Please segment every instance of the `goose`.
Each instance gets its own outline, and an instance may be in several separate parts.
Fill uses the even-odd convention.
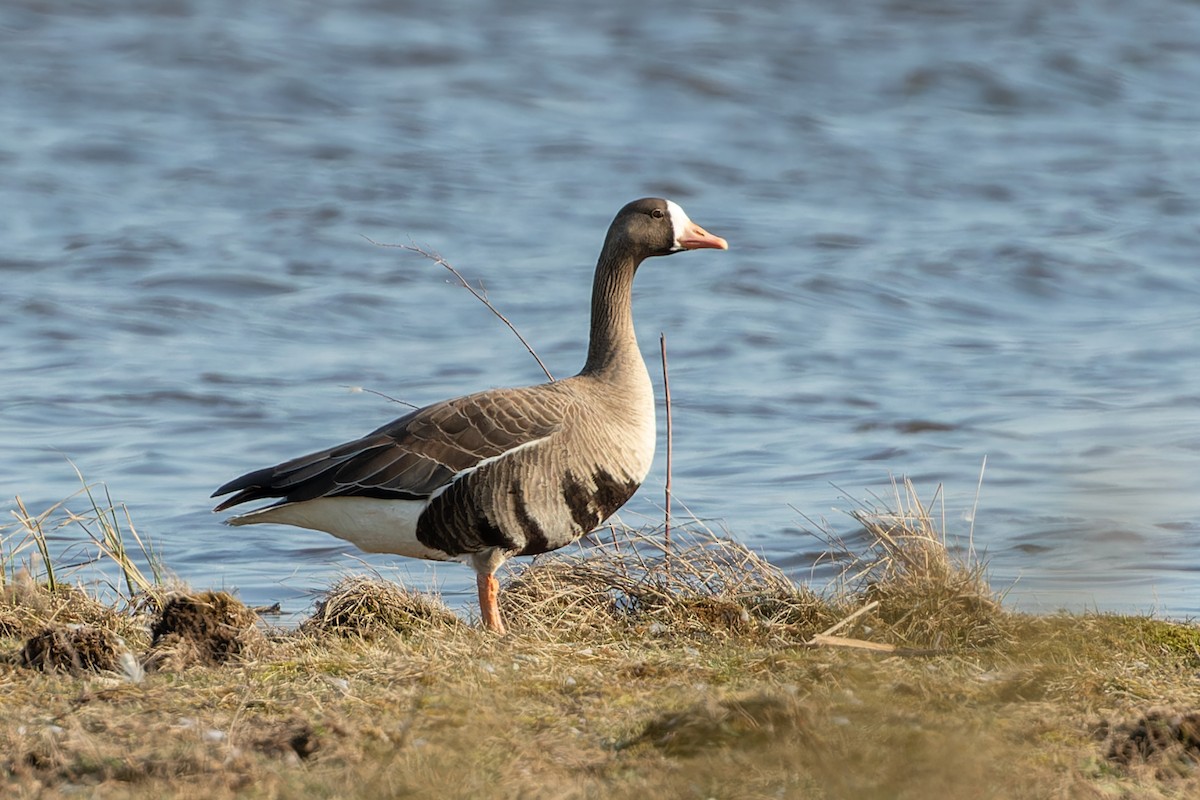
[[[499,612],[497,570],[510,556],[542,554],[565,546],[592,531],[632,497],[650,470],[656,439],[654,395],[647,368],[639,350],[632,318],[632,285],[637,268],[646,258],[705,248],[727,250],[728,242],[696,225],[676,202],[645,197],[625,205],[610,224],[594,274],[588,351],[582,370],[573,377],[532,386],[488,390],[440,402],[415,410],[356,440],[248,473],[222,485],[211,497],[233,494],[213,508],[216,513],[253,500],[276,499],[273,504],[228,518],[230,526],[273,523],[327,532],[365,551],[434,560],[465,562],[475,570],[483,626],[501,636],[506,632]]]

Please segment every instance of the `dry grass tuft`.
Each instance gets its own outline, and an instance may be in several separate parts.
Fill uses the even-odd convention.
[[[957,559],[947,548],[944,529],[933,518],[930,508],[922,503],[910,480],[905,479],[902,485],[894,482],[894,503],[874,508],[863,507],[850,512],[871,538],[869,545],[843,565],[842,582],[861,603],[861,607],[872,606],[856,623],[881,630],[890,643],[908,647],[939,649],[986,646],[1007,638],[1010,619],[986,581],[986,564],[973,560],[972,554]]]
[[[439,600],[423,593],[410,591],[393,582],[366,576],[348,576],[337,583],[317,606],[313,615],[300,626],[305,632],[369,637],[385,634],[410,634],[418,630],[449,629],[462,625],[461,621]]]
[[[836,611],[812,592],[798,588],[776,567],[742,544],[703,531],[675,529],[673,546],[665,547],[656,531],[613,530],[613,539],[582,551],[539,558],[510,578],[500,596],[502,612],[512,628],[527,637],[556,637],[567,629],[575,633],[623,630],[664,636],[681,635],[778,635],[796,639],[836,619]]]
[[[105,484],[88,484],[76,468],[81,487],[76,493],[37,514],[30,513],[19,496],[14,497],[13,524],[0,526],[0,587],[23,571],[33,571],[40,567],[46,585],[52,592],[63,585],[62,569],[55,561],[63,556],[51,552],[51,541],[65,531],[73,538],[81,532],[87,536],[88,545],[77,548],[87,555],[78,565],[68,568],[69,572],[103,563],[106,568],[115,568],[121,579],[114,582],[110,569],[103,579],[115,595],[134,608],[163,595],[164,571],[150,542],[138,533],[125,505],[114,503]],[[81,512],[69,507],[84,499],[87,504]]]
[[[252,647],[262,642],[263,637],[257,627],[257,616],[243,604],[225,592],[178,593],[167,598],[161,611],[151,627],[152,643],[146,666],[155,669],[181,669],[194,664],[211,666],[223,664],[238,657],[245,656]]]
[[[1011,619],[989,587],[984,564],[950,554],[943,532],[908,480],[896,485],[893,506],[862,508],[850,512],[870,536],[869,545],[845,559],[840,587],[825,597],[793,584],[780,570],[746,547],[703,530],[675,530],[675,545],[665,547],[657,531],[613,530],[613,539],[574,553],[544,556],[514,574],[501,594],[502,610],[514,631],[533,638],[559,636],[565,631],[593,634],[618,631],[665,637],[759,637],[775,641],[813,641],[818,634],[842,633],[839,644],[930,650],[985,646],[1011,638]],[[877,641],[843,638],[851,632]],[[820,643],[836,643],[827,634]]]
[[[624,623],[626,615],[617,603],[631,588],[627,576],[613,563],[604,559],[589,559],[567,556],[539,558],[532,563],[516,569],[515,574],[508,579],[499,595],[501,613],[509,629],[524,636],[549,635],[556,631],[585,628],[610,630]]]
[[[21,571],[0,589],[0,636],[24,639],[34,636],[51,627],[87,625],[96,628],[114,636],[134,640],[144,640],[144,617],[137,613],[124,613],[99,601],[78,587],[59,583],[52,589],[47,585],[36,581],[25,571]]]

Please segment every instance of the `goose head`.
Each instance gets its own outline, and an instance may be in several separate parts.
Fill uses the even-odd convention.
[[[727,250],[728,245],[725,239],[709,233],[692,221],[680,206],[672,201],[660,198],[643,198],[629,203],[619,211],[610,228],[605,247],[623,250],[638,260],[648,257],[667,255],[685,250],[709,248]]]

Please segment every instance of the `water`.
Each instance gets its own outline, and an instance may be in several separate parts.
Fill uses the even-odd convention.
[[[196,586],[235,588],[250,603],[280,601],[294,614],[341,571],[373,568],[466,605],[473,586],[466,568],[361,555],[328,536],[287,528],[226,529],[209,511],[211,489],[242,472],[363,434],[403,410],[357,385],[420,404],[483,387],[538,382],[540,369],[498,322],[432,262],[364,240],[427,245],[484,285],[558,376],[582,364],[590,273],[607,223],[624,201],[648,194],[668,195],[733,248],[654,261],[638,276],[636,310],[643,347],[657,377],[658,332],[667,333],[674,414],[674,493],[697,516],[764,552],[798,580],[823,580],[805,515],[853,530],[843,511],[907,474],[927,497],[942,483],[948,528],[988,554],[993,581],[1015,606],[1200,614],[1200,369],[1200,222],[1200,6],[1192,2],[984,3],[949,0],[725,4],[612,2],[581,7],[523,4],[499,14],[484,1],[254,4],[168,0],[51,4],[15,0],[0,7],[0,359],[0,494],[41,510],[78,488],[68,458],[91,480],[103,480],[174,571]],[[661,442],[655,472],[621,516],[627,524],[659,519],[664,470]]]

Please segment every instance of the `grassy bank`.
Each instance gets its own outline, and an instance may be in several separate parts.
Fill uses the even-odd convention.
[[[625,532],[607,546],[541,560],[510,575],[502,595],[510,635],[500,639],[453,615],[437,601],[372,578],[348,578],[333,587],[298,630],[273,630],[228,594],[165,587],[159,579],[128,570],[103,600],[74,586],[39,557],[38,539],[62,516],[24,517],[8,529],[0,561],[0,794],[16,797],[633,797],[996,798],[1200,797],[1200,628],[1142,617],[1015,614],[998,604],[979,566],[952,560],[926,510],[902,487],[893,508],[859,512],[873,542],[848,563],[842,586],[821,596],[796,587],[752,551],[704,534],[674,531],[671,551],[663,552],[655,536]],[[129,562],[127,518],[95,505],[79,518],[94,526],[103,556]]]

